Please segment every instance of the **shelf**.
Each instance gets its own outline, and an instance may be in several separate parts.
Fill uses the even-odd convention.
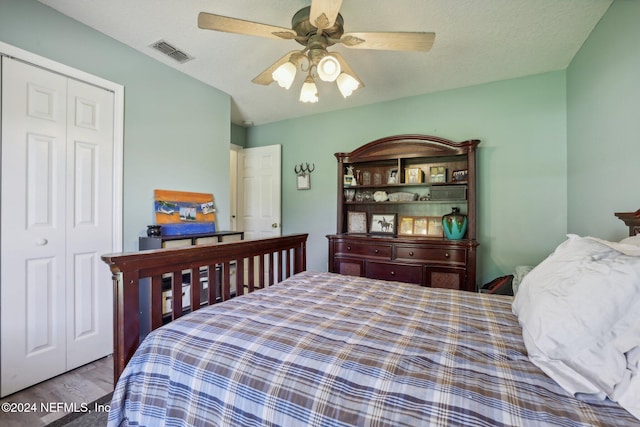
[[[421,200],[413,201],[399,201],[395,202],[387,201],[382,202],[370,201],[366,201],[358,202],[354,201],[350,202],[345,201],[344,204],[347,205],[391,205],[422,204],[437,204],[444,203],[448,204],[453,203],[467,203],[467,200],[459,199],[453,200],[427,200],[419,201]]]
[[[343,186],[343,189],[378,189],[385,188],[383,189],[395,188],[400,189],[404,188],[427,187],[452,186],[466,186],[469,182],[465,181],[463,182],[457,182],[435,183],[413,183],[409,184],[405,183],[395,184],[364,185],[350,185]]]

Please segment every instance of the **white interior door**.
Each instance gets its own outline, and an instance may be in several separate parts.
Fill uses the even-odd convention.
[[[2,331],[1,342],[2,396],[61,373],[66,370],[65,293],[65,223],[66,173],[65,166],[66,122],[66,78],[7,58],[2,57],[2,166],[1,289],[1,319]]]
[[[68,196],[66,203],[66,281],[67,371],[112,353],[113,349],[112,321],[113,311],[113,292],[110,273],[100,256],[112,250],[113,212],[112,206],[113,182],[112,178],[114,105],[113,93],[69,78],[68,82],[67,123],[67,168],[66,183]]]
[[[240,158],[240,162],[242,199],[242,221],[246,239],[253,239],[277,236],[281,235],[281,144],[261,147],[243,149]]]
[[[2,256],[1,282],[1,395],[6,395],[111,353],[112,349],[112,287],[108,270],[99,255],[113,250],[113,180],[114,102],[112,93],[21,62],[2,57],[2,191],[1,250]]]

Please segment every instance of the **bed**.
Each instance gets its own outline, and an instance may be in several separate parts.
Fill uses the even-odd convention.
[[[161,256],[168,260],[179,254],[184,258],[166,271],[182,272],[188,267],[194,271],[202,266],[240,261],[241,283],[247,282],[253,292],[224,301],[197,308],[152,331],[138,347],[138,330],[130,337],[120,337],[127,350],[116,351],[122,365],[111,406],[108,425],[329,426],[371,425],[380,426],[524,426],[528,425],[605,426],[640,425],[640,421],[618,403],[597,394],[570,393],[536,364],[532,363],[512,297],[427,288],[409,284],[333,274],[304,271],[304,235],[249,242],[224,244],[214,248],[190,248],[187,252],[157,251],[147,254],[105,256],[114,273],[117,294],[126,275],[129,285],[150,274],[148,259]],[[248,273],[247,264],[260,265],[264,259],[270,273]],[[135,255],[147,270],[127,267],[128,258]],[[521,283],[523,295],[535,288],[535,268],[530,283]],[[118,295],[116,306],[125,304]],[[273,278],[260,284],[261,277]],[[154,266],[155,277],[162,273]]]

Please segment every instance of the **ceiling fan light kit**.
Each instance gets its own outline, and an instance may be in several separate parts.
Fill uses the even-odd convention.
[[[345,73],[341,73],[338,77],[336,82],[339,90],[343,97],[346,98],[352,94],[355,90],[359,88],[360,84],[355,78],[350,75]]]
[[[291,62],[286,62],[278,67],[272,74],[273,80],[277,82],[279,86],[284,88],[288,90],[291,86],[294,80],[296,73],[296,66]]]
[[[328,82],[332,82],[337,79],[341,72],[341,68],[340,64],[336,58],[332,54],[327,54],[318,62],[317,69],[317,73],[321,80]]]
[[[344,33],[344,21],[339,12],[343,0],[312,0],[311,5],[298,11],[292,18],[292,29],[284,28],[201,12],[198,18],[199,28],[225,32],[288,40],[294,40],[304,46],[303,50],[290,52],[277,61],[251,81],[263,85],[268,85],[275,81],[283,88],[289,89],[294,81],[298,67],[307,74],[298,99],[302,102],[318,102],[318,96],[314,73],[323,81],[336,83],[341,94],[345,98],[364,85],[339,52],[328,52],[327,47],[339,43],[348,48],[381,50],[428,51],[432,47],[436,33],[418,32],[372,32]],[[306,67],[302,60],[306,58]]]
[[[304,103],[317,103],[319,99],[317,91],[317,87],[311,75],[308,75],[303,84],[302,87],[299,100]]]

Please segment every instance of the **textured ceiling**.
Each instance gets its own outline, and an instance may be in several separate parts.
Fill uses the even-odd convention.
[[[334,83],[318,82],[319,103],[302,105],[297,99],[305,75],[299,73],[291,89],[287,91],[274,84],[264,86],[253,84],[251,80],[287,52],[301,47],[295,42],[197,29],[197,15],[201,11],[290,28],[292,15],[309,4],[309,0],[225,0],[38,0],[43,3],[163,63],[229,94],[232,99],[231,119],[235,123],[252,122],[257,125],[297,117],[342,109],[410,96],[557,70],[565,69],[611,3],[611,0],[396,0],[392,1],[344,0],[341,10],[346,32],[369,31],[427,31],[437,33],[431,52],[399,52],[353,49],[337,45],[328,48],[340,52],[366,85],[347,99],[342,98]],[[181,64],[148,47],[161,38],[196,58]]]

